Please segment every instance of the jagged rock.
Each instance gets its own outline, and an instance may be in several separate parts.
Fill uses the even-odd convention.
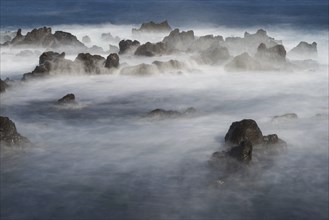
[[[290,51],[289,51],[288,55],[294,58],[301,59],[312,59],[317,58],[317,43],[315,42],[311,43],[313,44],[306,43],[308,42],[301,41],[299,44]]]
[[[1,148],[3,145],[11,146],[16,145],[27,144],[31,143],[30,142],[27,138],[23,136],[18,133],[14,122],[9,119],[8,117],[0,116],[0,143]]]
[[[64,53],[59,53],[51,51],[46,52],[42,53],[40,57],[39,58],[39,65],[41,65],[45,63],[46,63],[46,61],[58,62],[59,61],[64,59],[65,57],[65,53],[63,52]]]
[[[260,63],[249,55],[248,53],[244,53],[242,54],[237,56],[233,58],[230,62],[225,65],[225,67],[227,70],[240,71],[261,70],[262,68],[262,67]]]
[[[267,48],[265,44],[263,43],[262,43],[258,46],[257,50],[256,57],[266,61],[275,62],[284,62],[286,59],[286,51],[283,45],[277,45],[273,47]]]
[[[263,137],[262,133],[257,124],[254,120],[250,119],[243,119],[245,120],[234,122],[233,122],[225,136],[225,142],[227,142],[231,144],[241,144],[239,143],[246,140],[250,141],[253,144],[258,144],[262,143],[263,139]]]
[[[143,23],[139,29],[132,29],[132,33],[134,34],[142,32],[170,32],[172,29],[168,23],[169,22],[165,21],[159,23],[155,23],[152,21],[148,23]]]
[[[118,68],[119,66],[119,58],[118,54],[114,53],[113,53],[111,54],[107,57],[107,58],[105,62],[105,67],[108,68],[113,68],[111,67]]]
[[[276,116],[275,115],[272,119],[273,122],[280,121],[293,120],[298,119],[298,115],[295,113],[287,113],[282,115]]]
[[[232,54],[240,54],[246,52],[250,54],[254,54],[255,53],[257,48],[261,43],[265,44],[267,48],[269,47],[273,47],[278,44],[280,44],[283,42],[274,39],[274,38],[268,36],[266,31],[262,29],[260,29],[254,34],[250,34],[247,32],[245,33],[243,38],[239,37],[227,37],[223,46],[226,46]]]
[[[6,90],[9,86],[6,82],[0,79],[0,93],[2,93],[6,91]]]
[[[18,30],[16,35],[14,39],[9,43],[9,45],[14,46],[24,46],[28,45],[33,46],[38,46],[46,48],[56,48],[65,47],[80,48],[84,49],[85,45],[79,41],[78,40],[75,36],[67,32],[60,31],[56,31],[53,35],[51,28],[43,27],[44,28],[34,29],[30,32],[28,32],[24,37],[21,33],[21,29]]]
[[[140,42],[136,40],[132,41],[133,40],[121,40],[119,43],[119,54],[123,54],[128,52],[130,51],[134,52],[137,48],[139,45],[140,47]]]
[[[72,94],[68,94],[63,97],[56,102],[59,104],[76,104],[75,97],[75,95],[71,93]]]
[[[135,53],[135,55],[144,56],[149,56],[149,57],[157,55],[162,55],[166,53],[166,46],[163,42],[159,42],[154,44],[149,42],[148,42],[144,44],[139,46],[136,50]]]
[[[187,51],[191,46],[195,39],[194,32],[191,30],[186,32],[184,31],[180,32],[179,29],[174,29],[176,30],[171,31],[169,35],[164,38],[162,42],[165,43],[168,50],[175,51],[177,50],[182,51]]]
[[[92,55],[88,53],[79,53],[74,62],[82,64],[84,72],[87,73],[91,73],[100,74],[101,70],[101,66],[102,66],[105,60],[105,58],[99,55]]]
[[[91,41],[90,37],[86,35],[87,36],[83,36],[82,38],[82,42],[87,44],[91,43]]]

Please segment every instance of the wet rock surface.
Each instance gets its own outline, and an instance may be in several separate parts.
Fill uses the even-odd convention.
[[[75,95],[73,93],[69,93],[71,94],[68,94],[64,96],[60,99],[57,102],[57,103],[62,105],[67,104],[74,104],[78,103],[76,102]]]
[[[151,118],[163,119],[170,118],[175,118],[187,116],[196,113],[196,109],[192,107],[190,107],[183,111],[182,112],[174,110],[173,110],[155,109],[149,112],[146,116],[146,117]]]
[[[136,40],[133,41],[128,39],[129,40],[121,40],[119,43],[119,54],[122,54],[130,52],[134,53],[138,46],[140,46],[140,42]]]
[[[6,82],[1,79],[0,80],[0,93],[2,93],[6,91],[6,90],[9,86]]]
[[[1,116],[0,117],[0,139],[1,147],[6,146],[11,146],[18,145],[29,144],[30,142],[27,138],[19,134],[17,131],[15,123],[7,117]]]
[[[132,29],[132,33],[135,34],[137,34],[143,32],[170,32],[172,29],[169,24],[168,21],[164,21],[159,23],[156,23],[152,21],[151,22],[145,23],[143,23],[139,29]]]
[[[111,54],[106,58],[105,65],[106,68],[118,68],[119,66],[119,57],[117,53],[113,53]]]

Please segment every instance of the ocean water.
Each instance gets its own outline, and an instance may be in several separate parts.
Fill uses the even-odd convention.
[[[226,37],[243,35],[245,31],[253,33],[260,28],[265,28],[270,36],[280,39],[288,52],[301,41],[318,42],[318,66],[297,70],[229,72],[221,66],[200,65],[183,53],[149,58],[126,55],[120,55],[120,63],[132,65],[175,59],[185,62],[186,66],[179,75],[168,72],[148,77],[124,76],[118,74],[84,75],[76,72],[21,83],[22,74],[31,71],[38,63],[38,53],[33,53],[28,56],[16,56],[24,49],[42,52],[43,48],[1,48],[1,77],[15,80],[12,87],[1,95],[0,112],[14,121],[19,132],[30,139],[34,146],[7,152],[1,151],[0,208],[0,219],[44,220],[117,219],[280,219],[328,219],[328,186],[329,182],[328,135],[328,1],[119,1],[1,1],[1,31],[13,30],[21,26],[24,34],[33,28],[45,25],[74,34],[80,40],[87,34],[93,41],[86,46],[98,45],[107,51],[109,42],[101,40],[101,34],[110,32],[114,36],[132,39],[131,29],[139,26],[141,22],[167,19],[173,27],[194,31],[197,36],[212,34]],[[260,168],[255,160],[246,173],[230,174],[223,184],[217,184],[225,173],[209,165],[209,161],[213,152],[223,150],[224,137],[231,123],[246,118],[255,119],[264,134],[275,133],[288,143],[288,150]],[[152,120],[143,117],[150,111],[157,108],[182,111],[193,106],[197,111],[194,116],[176,119]],[[56,100],[68,93],[75,93],[78,105],[71,107],[56,106]],[[137,36],[140,42],[158,42],[167,34]],[[273,116],[294,112],[299,119],[272,121]],[[67,59],[74,59],[77,54],[67,53]]]

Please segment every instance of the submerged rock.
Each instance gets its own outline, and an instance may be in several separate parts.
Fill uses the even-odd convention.
[[[176,118],[191,115],[195,113],[196,111],[197,110],[192,107],[189,108],[185,110],[186,111],[180,112],[175,110],[171,110],[157,109],[150,111],[146,116],[146,117],[153,118],[163,119],[168,118]]]
[[[295,113],[287,113],[282,115],[276,116],[275,115],[272,119],[273,122],[280,121],[293,120],[298,119],[298,115]]]
[[[91,43],[91,40],[89,36],[87,35],[82,37],[82,42],[87,44]]]
[[[27,138],[19,134],[17,131],[15,123],[8,118],[9,117],[0,116],[0,144],[2,148],[2,145],[11,146],[16,145],[29,144],[30,142]]]
[[[172,29],[168,23],[167,21],[159,22],[161,23],[156,23],[152,21],[148,23],[142,23],[141,27],[138,29],[132,29],[132,33],[134,34],[142,32],[170,32]]]
[[[69,94],[68,94],[63,97],[56,102],[59,104],[76,104],[75,95],[71,93]]]

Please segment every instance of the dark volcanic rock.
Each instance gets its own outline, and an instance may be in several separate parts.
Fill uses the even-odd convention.
[[[28,32],[24,37],[21,33],[21,29],[18,30],[17,33],[16,37],[11,41],[10,41],[9,45],[16,46],[24,46],[28,45],[33,46],[38,46],[46,48],[56,48],[65,47],[80,48],[84,49],[86,48],[84,44],[79,41],[76,37],[70,33],[61,31],[56,31],[53,35],[51,28],[47,27],[42,27],[44,28],[34,29],[30,32]]]
[[[253,144],[261,144],[263,140],[263,136],[261,131],[257,124],[254,120],[250,119],[244,119],[244,120],[232,123],[226,135],[225,136],[225,142],[228,142],[232,144],[240,144],[240,142],[245,141],[249,141]]]
[[[0,93],[2,93],[6,91],[6,87],[7,89],[9,86],[6,82],[0,79]]]
[[[59,53],[51,51],[47,51],[49,52],[45,52],[40,55],[39,60],[39,65],[41,65],[45,63],[47,61],[57,62],[64,59],[65,57],[65,53],[63,52],[64,53]]]
[[[12,121],[7,117],[0,116],[0,139],[1,147],[3,144],[6,145],[10,146],[14,145],[27,144],[31,142],[26,138],[18,133],[15,125],[13,121]]]
[[[119,66],[119,57],[117,53],[114,53],[110,54],[107,58],[105,62],[105,67],[108,68],[113,68],[111,67],[118,68]]]
[[[119,54],[123,54],[130,51],[136,50],[139,45],[140,47],[140,42],[136,40],[132,41],[133,40],[121,40],[119,43],[119,50],[120,48]]]
[[[143,23],[139,29],[132,29],[132,33],[147,32],[170,32],[172,29],[168,23],[169,22],[165,21],[159,23],[155,23],[152,21],[148,23]]]
[[[103,64],[105,60],[105,58],[99,55],[92,55],[88,53],[79,53],[75,60],[75,63],[79,63],[82,64],[83,68],[86,73],[92,73],[99,74],[101,71],[101,67]]]
[[[72,94],[68,94],[63,97],[56,102],[59,104],[76,104],[75,97],[75,95],[71,93]]]
[[[237,146],[232,148],[227,152],[226,153],[228,156],[236,159],[239,161],[244,162],[248,162],[252,160],[252,148],[253,150],[252,143],[249,141],[243,141]]]
[[[157,55],[161,55],[166,54],[166,46],[163,42],[159,42],[154,44],[149,42],[148,42],[144,44],[139,46],[136,50],[135,53],[135,55],[144,56],[149,56],[149,57]]]
[[[170,50],[174,51],[177,50],[182,51],[186,51],[190,48],[193,43],[195,39],[194,32],[191,30],[186,32],[184,31],[180,32],[179,29],[174,29],[176,30],[171,31],[169,35],[164,38],[162,42],[165,43],[169,51]]]

